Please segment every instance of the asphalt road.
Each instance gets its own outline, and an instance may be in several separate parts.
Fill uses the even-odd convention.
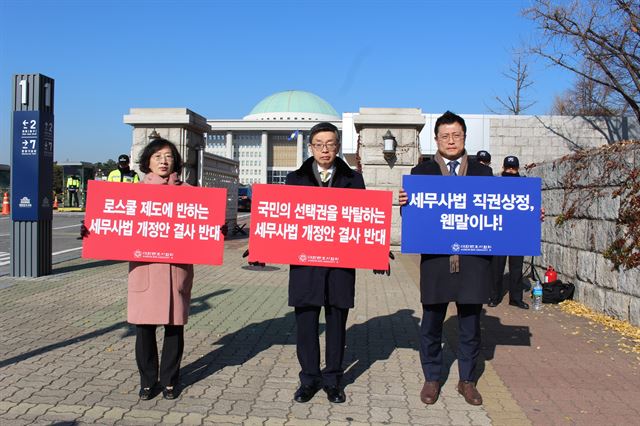
[[[52,263],[54,264],[77,258],[81,256],[82,242],[79,236],[80,224],[84,217],[84,213],[60,212],[53,212],[53,222],[52,229],[53,233],[52,254]],[[11,221],[10,216],[0,216],[0,276],[9,275],[10,271],[10,233]],[[238,222],[242,223],[247,221],[249,217],[250,213],[238,212]]]

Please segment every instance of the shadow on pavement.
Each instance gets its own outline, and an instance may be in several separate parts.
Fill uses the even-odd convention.
[[[110,326],[106,327],[75,337],[59,342],[41,347],[5,360],[0,360],[0,368],[17,363],[53,350],[90,340],[120,329],[126,329],[120,336],[121,339],[127,337],[135,335],[135,326],[125,321],[121,321]],[[192,299],[192,306],[190,311],[192,315],[210,308],[211,306],[207,301],[211,298],[226,293],[230,289],[223,289]]]
[[[274,345],[296,345],[296,328],[294,311],[282,317],[251,324],[233,333],[228,334],[212,344],[221,346],[181,369],[181,383],[186,387],[206,378],[227,366],[243,364],[258,354]],[[418,349],[419,327],[419,319],[413,316],[414,310],[404,309],[393,314],[372,318],[361,324],[356,324],[347,329],[345,363],[351,365],[343,379],[343,386],[351,384],[377,361],[388,359],[396,348]],[[324,333],[325,324],[320,323],[320,335]]]
[[[377,361],[387,360],[396,348],[405,348],[418,351],[419,345],[419,318],[413,316],[415,310],[403,309],[391,314],[372,318],[363,323],[351,326],[347,331],[347,348],[345,353],[346,363],[350,365],[343,378],[342,383],[346,386],[353,383]]]
[[[531,333],[528,326],[508,325],[502,324],[499,317],[487,315],[486,309],[483,309],[481,315],[481,326],[482,332],[481,337],[482,341],[481,346],[476,373],[477,380],[481,377],[485,369],[485,362],[494,358],[497,345],[504,346],[531,346]],[[458,340],[458,325],[457,316],[453,315],[444,322],[445,344],[449,344],[454,356],[457,352]],[[447,378],[452,364],[455,359],[449,360],[449,363],[445,358],[445,369],[447,374],[443,375]]]
[[[52,270],[52,275],[60,274],[64,273],[77,271],[91,268],[107,266],[113,265],[119,263],[124,263],[124,261],[102,260],[93,261],[84,263],[57,268],[54,266]]]

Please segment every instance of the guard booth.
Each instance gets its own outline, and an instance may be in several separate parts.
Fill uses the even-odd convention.
[[[62,167],[63,174],[62,175],[63,199],[58,210],[62,212],[67,211],[79,212],[84,211],[86,204],[86,191],[88,180],[94,179],[94,167],[92,163],[86,162],[70,162],[60,163],[56,164]],[[76,176],[79,178],[79,187],[77,191],[77,204],[76,206],[74,193],[68,189],[69,177]]]

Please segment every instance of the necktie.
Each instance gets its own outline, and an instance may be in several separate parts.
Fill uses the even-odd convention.
[[[457,160],[453,160],[455,161],[450,161],[448,165],[449,167],[449,171],[451,176],[457,176],[456,169],[459,163]]]
[[[320,173],[321,177],[321,181],[324,183],[328,182],[329,181],[330,173],[328,170],[322,170]]]

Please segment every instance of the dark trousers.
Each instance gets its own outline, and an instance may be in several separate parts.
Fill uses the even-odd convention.
[[[325,306],[325,317],[326,321],[325,340],[326,345],[325,352],[325,367],[321,372],[320,367],[319,319],[321,307],[296,307],[295,312],[297,331],[297,355],[301,368],[299,376],[302,385],[315,386],[322,385],[331,387],[340,385],[340,380],[344,372],[342,365],[344,355],[348,310],[331,306]]]
[[[420,355],[424,375],[426,380],[439,382],[442,378],[443,362],[442,349],[443,325],[447,309],[448,303],[439,304],[423,304],[423,316],[421,326]],[[475,381],[475,371],[481,343],[480,322],[481,304],[460,304],[456,303],[457,309],[459,339],[457,355],[460,380],[469,381]]]
[[[77,190],[69,190],[69,207],[79,207],[79,201],[78,194]]]
[[[135,355],[136,353],[136,360],[141,380],[141,387],[153,387],[158,381],[158,372],[160,379],[160,385],[164,387],[169,386],[177,386],[179,379],[179,370],[184,347],[184,326],[170,325],[164,325],[164,340],[161,360],[159,366],[158,359],[158,352],[156,338],[156,325],[137,325]]]
[[[521,302],[523,298],[522,273],[524,257],[522,256],[508,256],[509,270],[509,301]],[[493,283],[491,299],[496,302],[500,301],[502,297],[504,269],[507,261],[507,256],[494,256],[492,260],[493,274]]]

